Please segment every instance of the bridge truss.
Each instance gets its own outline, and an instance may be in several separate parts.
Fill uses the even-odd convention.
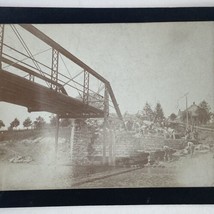
[[[29,24],[11,25],[0,24],[0,101],[2,101],[26,107],[29,112],[45,111],[56,114],[59,122],[59,118],[103,118],[106,125],[109,115],[109,109],[114,108],[118,117],[122,120],[122,116],[111,86],[109,82],[102,76],[41,31],[34,26]],[[57,129],[56,142],[58,138],[58,131]],[[68,75],[65,74],[67,71]]]
[[[103,77],[49,37],[32,25],[26,24],[21,24],[18,26],[26,31],[34,36],[38,40],[33,42],[35,48],[39,42],[44,44],[49,48],[44,51],[47,56],[50,51],[48,60],[49,64],[42,62],[42,59],[36,59],[35,55],[39,55],[39,53],[32,53],[25,40],[23,38],[17,25],[4,26],[2,23],[0,26],[0,44],[1,80],[1,95],[0,99],[3,101],[9,102],[27,107],[29,112],[38,111],[45,111],[57,114],[61,118],[67,117],[70,118],[103,118],[109,108],[104,105],[108,105],[114,108],[119,118],[122,119],[121,113],[112,89],[110,83]],[[18,49],[17,41],[14,48],[12,45],[5,42],[4,35],[7,36],[6,34],[5,27],[9,28],[16,36],[22,47]],[[68,68],[69,63],[74,65],[75,69],[70,72]],[[99,81],[99,89],[96,90],[94,86],[95,81]],[[65,75],[65,71],[67,71],[69,76]],[[75,74],[71,77],[71,72]]]

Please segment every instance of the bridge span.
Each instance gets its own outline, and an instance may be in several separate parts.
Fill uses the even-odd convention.
[[[113,91],[109,82],[102,76],[41,31],[34,26],[29,24],[11,25],[0,24],[0,101],[6,102],[26,107],[30,112],[46,111],[57,115],[56,146],[58,142],[59,122],[60,118],[104,118],[104,126],[107,127],[110,108],[115,109],[117,115],[120,120],[123,119]],[[27,34],[31,37],[31,43],[36,44],[45,45],[47,49],[39,53],[35,53],[34,48],[30,48],[29,40],[24,38]],[[73,65],[76,69],[72,70],[72,76],[70,75],[68,63]],[[97,81],[99,82],[99,87],[97,90],[94,83]],[[106,149],[104,144],[103,151],[105,157]],[[45,54],[43,57],[38,58],[39,54]],[[14,40],[9,39],[13,33]],[[65,75],[65,69],[69,74],[69,76]],[[48,56],[51,60],[45,60]]]

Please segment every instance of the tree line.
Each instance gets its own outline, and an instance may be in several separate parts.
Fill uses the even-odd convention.
[[[22,124],[24,128],[29,129],[29,128],[34,129],[41,129],[47,127],[55,127],[57,122],[56,116],[52,116],[51,115],[50,120],[48,124],[43,117],[39,116],[33,121],[29,118],[31,117],[28,117],[24,120]],[[21,124],[19,119],[17,118],[15,118],[10,124],[8,128],[8,130],[13,130],[18,128]],[[66,118],[60,120],[60,124],[58,124],[62,127],[66,127],[70,125],[71,124],[71,120]],[[0,120],[0,129],[4,127],[5,127],[4,121]]]
[[[165,116],[164,111],[159,101],[153,110],[151,106],[147,101],[146,103],[142,110],[138,111],[136,115],[139,119],[144,120],[151,121],[157,123],[161,123],[167,119]],[[55,127],[57,122],[56,116],[51,115],[50,120],[48,124],[43,117],[39,116],[33,121],[28,117],[24,120],[22,124],[24,128],[28,129],[29,128],[37,129],[41,129],[45,127]],[[214,113],[211,112],[211,109],[208,103],[204,100],[200,103],[199,102],[197,113],[200,124],[207,124],[207,122],[212,118],[210,117],[214,117]],[[20,126],[20,122],[19,119],[15,118],[10,124],[10,125],[7,130],[11,130],[16,129]],[[67,127],[71,124],[71,120],[67,118],[60,120],[60,124],[58,124],[62,127]],[[187,113],[188,113],[188,117],[191,118],[190,112],[187,111],[187,112],[183,111],[180,117],[180,121],[184,122],[186,121]],[[171,113],[169,117],[168,118],[172,121],[174,121],[177,117],[176,113]],[[5,127],[4,121],[0,120],[0,129],[4,127]],[[77,124],[81,122],[77,118],[76,122]],[[124,117],[127,114],[125,113]]]
[[[157,122],[162,122],[166,120],[167,119],[165,116],[164,111],[159,101],[153,110],[151,106],[147,101],[146,103],[142,110],[138,111],[137,116],[139,119],[151,121],[156,123]],[[211,117],[214,117],[214,113],[211,112],[211,109],[208,103],[204,100],[200,102],[197,109],[195,113],[197,114],[197,118],[200,124],[207,124],[208,121],[210,121]],[[185,110],[181,112],[181,115],[179,115],[179,119],[183,122],[186,122],[187,117],[187,113],[188,115],[189,120],[191,120],[191,112]],[[168,118],[169,119],[172,121],[175,121],[178,116],[174,113],[171,113]]]
[[[165,118],[164,112],[160,103],[158,102],[155,107],[154,110],[150,107],[152,106],[147,102],[146,103],[142,110],[138,111],[137,116],[139,119],[144,120],[155,122],[162,122]]]

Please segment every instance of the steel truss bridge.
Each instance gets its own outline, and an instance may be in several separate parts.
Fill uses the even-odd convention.
[[[119,118],[123,119],[112,89],[110,83],[103,77],[83,62],[53,40],[35,27],[29,24],[11,25],[6,25],[0,24],[0,101],[16,104],[22,106],[27,107],[29,112],[42,111],[50,112],[56,114],[61,118],[103,118],[109,115],[109,108],[113,106]],[[44,44],[49,47],[50,56],[49,65],[41,60],[36,59],[35,55],[39,55],[39,53],[34,54],[21,34],[21,30],[18,27],[34,36],[30,42],[35,46]],[[73,63],[77,67],[79,67],[80,72],[71,77],[72,76],[66,76],[62,70],[69,70],[66,64]],[[7,35],[7,31],[8,27],[18,39],[14,46],[10,42],[6,43]],[[100,86],[102,90],[98,89],[97,90],[91,89],[92,84],[89,83],[91,78],[95,79],[100,82]],[[72,91],[78,91],[78,96],[74,96]],[[18,48],[17,42],[21,44],[21,48]],[[63,62],[65,68],[59,66]],[[67,63],[62,59],[66,57]],[[36,42],[32,40],[36,38]]]
[[[29,112],[46,111],[57,115],[57,127],[55,141],[56,155],[58,142],[59,122],[59,118],[104,118],[104,124],[108,124],[109,110],[111,107],[115,110],[118,117],[122,120],[122,116],[111,86],[109,82],[102,76],[41,31],[31,24],[9,25],[0,24],[0,101],[6,102],[22,106],[27,108]],[[106,142],[103,142],[103,157],[105,163],[106,151]],[[71,128],[71,134],[75,130]],[[65,74],[67,71],[68,75]]]

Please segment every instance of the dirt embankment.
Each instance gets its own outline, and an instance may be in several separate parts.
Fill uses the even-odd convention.
[[[65,138],[59,137],[58,154],[58,164],[55,164],[55,150],[54,137],[42,135],[40,136],[34,137],[21,140],[5,141],[0,142],[0,189],[5,190],[43,189],[72,188],[75,183],[86,179],[92,174],[96,179],[96,170],[92,168],[85,170],[85,168],[80,166],[76,168],[71,165],[72,161],[70,153],[70,146]],[[93,182],[87,182],[74,188],[88,188],[123,187],[153,187],[184,186],[210,186],[214,185],[214,160],[211,153],[208,148],[208,145],[214,143],[214,137],[213,133],[203,133],[201,135],[201,142],[205,149],[197,149],[192,157],[188,154],[179,157],[177,161],[163,163],[164,167],[160,168],[156,167],[144,168],[131,172],[104,178],[99,180],[93,179]],[[99,172],[99,177],[102,177],[102,172]],[[105,176],[109,173],[105,170]]]

